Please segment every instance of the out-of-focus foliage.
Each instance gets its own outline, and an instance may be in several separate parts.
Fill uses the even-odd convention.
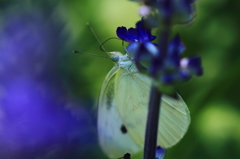
[[[111,37],[116,37],[115,30],[120,26],[132,27],[140,19],[137,14],[137,4],[124,0],[103,0],[99,1],[65,0],[38,1],[30,0],[0,0],[0,122],[0,158],[9,158],[13,159],[24,158],[72,158],[106,158],[101,152],[97,144],[96,121],[96,103],[101,86],[105,76],[114,64],[108,59],[72,53],[73,49],[85,52],[106,55],[100,51],[98,43],[86,25],[89,21],[101,42]],[[173,35],[178,32],[181,36],[186,48],[184,56],[201,55],[204,71],[204,76],[192,79],[188,82],[177,86],[178,91],[186,102],[191,112],[192,122],[188,132],[179,144],[168,150],[165,156],[166,159],[216,159],[240,158],[240,100],[239,96],[240,64],[239,44],[240,36],[240,22],[239,17],[240,1],[218,0],[199,0],[196,4],[197,16],[195,22],[187,26],[175,26]],[[111,40],[104,45],[108,51],[123,51],[121,41]]]

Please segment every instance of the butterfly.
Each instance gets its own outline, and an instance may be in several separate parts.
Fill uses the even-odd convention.
[[[98,135],[100,147],[109,158],[117,158],[127,153],[133,154],[143,150],[146,124],[147,118],[150,88],[152,82],[150,77],[139,73],[132,58],[119,52],[109,52],[110,58],[114,61],[115,65],[106,76],[101,89],[98,104]],[[177,94],[177,99],[171,97],[163,94],[161,101],[160,118],[157,141],[157,144],[163,148],[168,148],[174,145],[182,139],[188,128],[190,123],[190,114],[187,106],[181,97]]]

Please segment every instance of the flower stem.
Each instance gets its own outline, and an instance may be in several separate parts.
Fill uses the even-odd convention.
[[[155,0],[144,0],[144,3],[147,4],[154,4],[155,2]]]
[[[163,19],[163,26],[164,24],[161,37],[159,40],[159,47],[160,53],[162,56],[162,61],[160,62],[164,62],[165,57],[167,56],[168,46],[168,42],[171,30],[171,23],[169,19],[165,19],[164,21]]]
[[[156,85],[152,84],[150,94],[149,105],[146,130],[145,136],[144,155],[144,159],[155,159],[155,155],[157,143],[158,126],[160,115],[161,100],[162,94]],[[164,23],[164,28],[162,31],[162,35],[160,39],[159,40],[159,49],[162,56],[161,62],[164,62],[164,60],[167,54],[168,46],[168,42],[169,36],[171,31],[170,22],[169,20],[164,20],[163,25]]]
[[[144,155],[144,159],[155,159],[155,151],[157,143],[158,124],[159,120],[160,104],[162,94],[156,86],[152,85],[150,93],[150,97],[148,114],[146,131],[145,138]]]

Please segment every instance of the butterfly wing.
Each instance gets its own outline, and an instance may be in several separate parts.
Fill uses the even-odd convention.
[[[115,83],[116,90],[115,94],[117,106],[117,108],[125,126],[130,135],[136,143],[143,147],[144,144],[145,130],[147,118],[148,105],[151,80],[150,78],[137,72],[129,73],[129,71],[124,69],[120,69],[117,73]],[[177,100],[167,96],[163,96],[161,101],[160,118],[158,136],[158,143],[161,147],[166,148],[170,147],[176,144],[183,137],[187,130],[190,123],[190,117],[189,112],[187,106],[180,96]]]
[[[108,74],[106,77],[101,90],[98,106],[98,132],[99,142],[102,149],[108,156],[114,158],[118,158],[122,156],[127,152],[132,153],[139,151],[141,148],[131,137],[126,131],[119,113],[116,107],[115,92],[115,83],[116,73],[119,69],[119,67],[115,66]]]

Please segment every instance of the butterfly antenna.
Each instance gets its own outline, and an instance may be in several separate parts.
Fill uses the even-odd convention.
[[[107,52],[105,48],[103,47],[101,42],[96,35],[96,34],[93,29],[89,23],[87,23],[87,25],[93,34],[96,39],[100,45],[100,50],[104,52]]]
[[[73,53],[79,53],[89,55],[101,57],[106,58],[110,58],[110,57],[98,55],[96,54],[86,53],[74,50],[73,49]]]
[[[128,53],[127,49],[124,47],[123,48],[126,54],[127,53]]]
[[[96,34],[93,29],[89,23],[87,23],[87,25],[93,34],[94,36],[97,40],[100,45],[100,50],[106,53],[110,53],[107,51],[106,50],[103,45],[108,41],[111,39],[114,39],[121,40],[121,39],[113,37],[108,39],[102,43],[101,42],[96,35]],[[124,48],[124,42],[122,39],[122,45]],[[124,50],[126,51],[125,47]]]
[[[127,53],[129,52],[127,50],[124,46],[124,41],[122,39],[122,46],[126,54]]]
[[[108,41],[112,39],[122,40],[119,38],[113,37],[111,38],[110,38],[106,40],[100,45],[100,49],[103,51],[109,53],[107,51],[103,50],[103,45]],[[124,44],[123,40],[122,42],[122,46]]]

